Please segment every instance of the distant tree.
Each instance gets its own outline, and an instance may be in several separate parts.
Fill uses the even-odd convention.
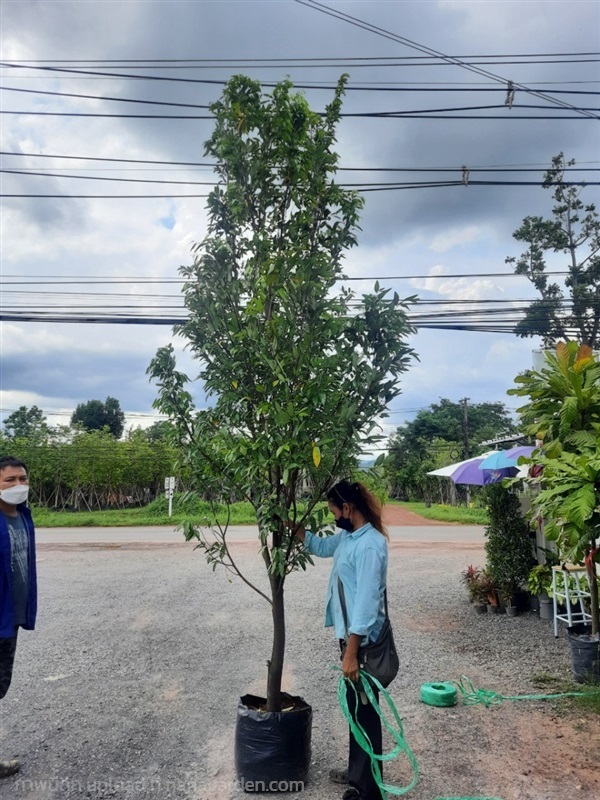
[[[125,416],[121,408],[118,400],[109,396],[104,403],[99,400],[92,400],[79,404],[76,408],[71,418],[71,424],[80,426],[89,431],[97,430],[101,431],[104,427],[108,427],[112,435],[117,438],[121,438],[124,428]]]
[[[162,420],[154,423],[144,430],[145,437],[150,443],[163,442],[169,442],[176,432],[175,426],[169,420]]]
[[[49,429],[46,418],[40,408],[34,405],[30,408],[22,405],[5,419],[3,424],[5,432],[10,438],[35,439],[43,438],[49,433]]]
[[[392,496],[407,499],[429,499],[432,488],[432,479],[425,473],[464,457],[464,406],[443,397],[439,403],[435,403],[418,413],[414,420],[398,428],[388,441],[389,455],[385,467]],[[503,402],[470,404],[467,409],[467,436],[469,444],[469,456],[473,455],[481,442],[506,434],[516,433],[517,429]]]
[[[576,160],[566,162],[562,152],[552,159],[552,165],[545,175],[543,187],[554,189],[553,196],[556,203],[552,210],[553,217],[549,220],[539,216],[527,216],[513,235],[516,240],[528,244],[527,250],[519,257],[507,257],[506,263],[515,264],[515,272],[528,278],[542,296],[530,304],[525,316],[516,326],[515,333],[520,337],[541,336],[546,347],[553,347],[559,339],[573,339],[597,349],[600,344],[600,219],[594,204],[585,204],[581,199],[583,188],[568,185],[565,181],[565,169],[574,165]],[[558,282],[550,281],[547,272],[547,256],[552,253],[566,254],[566,263],[559,268],[566,268],[568,275],[565,281],[569,294],[567,299]]]

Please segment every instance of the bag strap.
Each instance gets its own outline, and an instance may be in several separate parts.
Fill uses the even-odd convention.
[[[348,627],[347,614],[343,584],[339,576],[338,577],[338,590],[346,634],[348,631]],[[389,619],[388,609],[387,594],[387,587],[384,591],[384,602],[385,618]]]

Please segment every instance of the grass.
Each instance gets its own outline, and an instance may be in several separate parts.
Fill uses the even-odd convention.
[[[444,522],[477,525],[483,525],[489,523],[489,518],[486,510],[482,508],[467,508],[463,506],[453,506],[434,504],[428,507],[422,502],[405,502],[399,503],[396,500],[395,503],[404,507],[425,518]]]
[[[192,500],[182,501],[182,495],[174,497],[172,517],[168,517],[168,505],[164,496],[158,498],[150,504],[142,508],[105,510],[101,511],[54,511],[43,508],[31,509],[36,527],[96,527],[103,526],[110,527],[176,525],[186,520],[191,520],[200,524],[207,524],[213,519],[211,506],[208,502]],[[251,505],[245,501],[231,504],[230,525],[256,524],[256,515]],[[220,504],[217,508],[217,520],[223,524],[227,518],[227,508]]]
[[[163,495],[144,508],[85,511],[55,511],[43,508],[33,508],[33,514],[36,527],[118,527],[171,525],[175,526],[186,520],[191,520],[201,524],[207,524],[212,518],[212,511],[209,503],[180,495],[176,495],[173,502],[173,514],[169,518],[167,500]],[[447,522],[467,524],[485,524],[488,520],[486,512],[482,509],[436,505],[427,508],[424,503],[394,503],[405,507],[426,518]],[[230,525],[256,524],[256,515],[250,504],[245,502],[231,503],[230,510],[231,514]],[[227,516],[227,510],[225,505],[216,506],[218,522],[225,523]]]
[[[542,672],[532,676],[532,683],[544,694],[581,693],[585,696],[557,698],[556,702],[563,708],[596,715],[600,715],[600,683],[588,683],[580,684],[568,679]]]

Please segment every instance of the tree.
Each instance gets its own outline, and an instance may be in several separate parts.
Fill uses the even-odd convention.
[[[344,190],[333,180],[338,158],[333,148],[346,78],[342,78],[324,115],[315,114],[287,80],[277,85],[270,96],[263,97],[260,84],[240,75],[230,79],[219,101],[210,106],[217,123],[204,151],[215,159],[220,183],[208,197],[208,236],[193,248],[194,264],[181,268],[189,320],[175,328],[201,365],[199,377],[214,406],[207,411],[195,410],[187,376],[177,371],[172,346],[160,348],[148,371],[158,384],[160,394],[154,405],[179,427],[182,456],[198,486],[222,496],[246,498],[257,511],[261,554],[269,577],[269,595],[249,583],[229,550],[226,527],[214,530],[212,539],[190,522],[183,527],[187,539],[196,538],[210,564],[223,564],[252,586],[270,605],[273,623],[273,643],[267,678],[267,706],[270,711],[281,709],[281,680],[285,647],[284,587],[286,576],[311,560],[288,527],[299,525],[322,528],[325,512],[315,508],[335,479],[348,474],[362,446],[378,440],[374,420],[400,391],[398,377],[407,369],[413,353],[404,340],[412,330],[405,313],[406,302],[378,288],[358,302],[351,290],[334,287],[341,280],[344,251],[355,244],[361,199],[355,192]]]
[[[389,455],[385,465],[393,496],[409,499],[429,499],[432,488],[440,482],[425,475],[429,471],[464,458],[464,405],[442,397],[439,403],[434,403],[418,413],[414,420],[398,428],[388,441]],[[512,434],[518,431],[504,404],[486,402],[467,406],[467,436],[469,443],[469,456],[476,452],[480,443],[497,437],[501,434]]]
[[[28,409],[25,405],[21,406],[4,420],[3,426],[5,431],[8,436],[14,439],[18,438],[34,440],[46,437],[49,432],[49,428],[47,424],[47,420],[40,408],[35,405]]]
[[[565,168],[574,166],[575,160],[566,161],[562,152],[552,159],[552,165],[545,175],[543,188],[553,188],[553,196],[556,203],[552,210],[553,218],[545,219],[540,216],[527,216],[513,235],[516,240],[528,244],[527,250],[519,257],[507,257],[506,263],[514,264],[516,273],[527,277],[542,296],[530,305],[524,317],[516,326],[515,333],[520,337],[541,336],[546,347],[553,347],[559,339],[575,339],[594,348],[600,347],[600,219],[594,204],[585,204],[581,199],[582,189],[568,184],[565,179]],[[569,291],[568,301],[558,282],[550,280],[547,273],[547,258],[550,253],[566,254],[566,268],[568,276],[564,282]]]
[[[143,431],[145,437],[150,443],[165,442],[170,441],[174,433],[172,424],[168,421],[164,420],[155,422]]]
[[[521,511],[519,498],[513,490],[508,489],[501,484],[493,484],[485,487],[484,494],[490,521],[485,530],[486,542],[485,547],[487,560],[486,571],[500,590],[501,598],[508,600],[521,588],[525,585],[530,571],[535,563],[530,526]]]
[[[531,516],[534,521],[544,518],[544,533],[547,538],[557,542],[562,558],[579,563],[585,562],[588,569],[591,597],[592,631],[596,634],[600,628],[596,566],[598,555],[596,540],[600,535],[600,363],[594,357],[590,347],[570,342],[557,344],[556,354],[545,354],[546,365],[540,372],[530,371],[516,377],[517,387],[509,390],[509,394],[528,397],[530,402],[518,410],[526,431],[542,440],[542,454],[536,454],[532,462],[542,467],[541,476],[525,479],[537,489],[532,496]]]
[[[104,427],[108,427],[110,431],[115,438],[120,438],[124,429],[125,416],[121,408],[118,400],[109,396],[104,403],[99,400],[91,400],[78,405],[72,415],[71,420],[71,425],[79,425],[88,431],[92,431],[96,430],[101,431]]]

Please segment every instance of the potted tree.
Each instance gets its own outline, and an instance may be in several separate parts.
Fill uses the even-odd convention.
[[[486,542],[485,547],[487,559],[486,570],[493,578],[499,590],[500,600],[506,609],[517,605],[517,593],[525,584],[531,568],[535,562],[529,524],[521,512],[521,504],[514,490],[501,484],[492,484],[485,488],[484,497],[489,517],[489,522],[485,529]]]
[[[600,365],[589,346],[569,342],[557,344],[556,354],[546,353],[546,365],[540,372],[530,371],[515,379],[522,385],[509,393],[530,397],[530,402],[519,411],[529,433],[534,432],[543,442],[543,454],[535,459],[542,469],[541,476],[525,479],[538,490],[532,498],[531,514],[534,520],[544,518],[546,538],[558,543],[559,551],[574,564],[586,564],[590,591],[591,633],[571,631],[569,636],[572,652],[575,679],[580,680],[586,675],[600,676],[600,635],[597,569],[598,555],[597,540],[600,535]]]
[[[358,297],[343,285],[342,261],[346,250],[355,244],[362,198],[334,183],[338,157],[333,149],[346,77],[341,78],[323,116],[313,111],[287,80],[277,85],[270,96],[263,96],[260,84],[240,75],[230,79],[220,100],[211,106],[216,125],[204,151],[214,159],[219,184],[208,195],[208,236],[193,248],[193,264],[181,268],[188,319],[174,328],[200,365],[198,395],[209,397],[210,409],[196,410],[189,378],[177,369],[172,345],[161,348],[147,370],[160,389],[155,406],[172,421],[182,460],[198,491],[213,497],[245,499],[255,508],[258,522],[258,548],[269,580],[267,592],[252,584],[229,546],[227,523],[203,528],[191,519],[182,526],[187,540],[196,540],[211,565],[223,565],[253,588],[270,609],[272,645],[263,698],[244,696],[239,704],[235,751],[238,776],[242,781],[304,780],[310,759],[310,734],[304,721],[297,732],[285,732],[292,712],[306,711],[307,704],[281,692],[286,634],[284,591],[287,577],[311,561],[289,527],[322,528],[326,511],[317,507],[331,484],[351,471],[362,448],[380,440],[375,421],[400,392],[399,379],[414,355],[405,340],[413,330],[406,317],[407,302],[375,285],[375,292]]]

